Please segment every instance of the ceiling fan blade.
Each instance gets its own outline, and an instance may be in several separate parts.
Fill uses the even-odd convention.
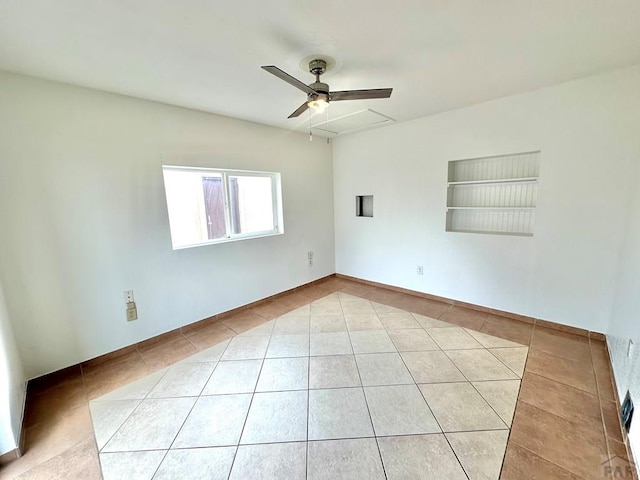
[[[363,99],[367,99],[390,98],[393,88],[386,88],[384,89],[351,90],[331,92],[330,97],[331,101],[354,100]]]
[[[307,110],[309,108],[307,102],[305,102],[288,117],[288,118],[292,118],[297,117]]]
[[[275,66],[262,66],[261,68],[290,84],[295,87],[303,91],[308,94],[317,94],[317,92],[302,82]]]

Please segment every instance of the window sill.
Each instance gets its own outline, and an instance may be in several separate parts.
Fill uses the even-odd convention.
[[[282,231],[275,231],[277,232],[272,232],[256,234],[233,236],[235,237],[223,238],[194,244],[179,246],[172,246],[173,250],[182,250],[205,246],[222,244],[246,240],[282,235],[285,233]]]

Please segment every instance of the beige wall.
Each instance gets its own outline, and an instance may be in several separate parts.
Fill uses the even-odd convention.
[[[340,138],[333,144],[337,272],[486,306],[606,333],[614,297],[619,249],[623,241],[630,191],[638,187],[634,168],[640,161],[638,129],[640,122],[640,67],[634,67],[416,120]],[[535,233],[532,238],[445,232],[447,162],[453,160],[530,151],[541,150]],[[355,218],[354,195],[374,194],[374,218]],[[424,265],[424,276],[416,275],[416,265]]]
[[[331,146],[322,141],[311,142],[302,134],[122,96],[0,72],[0,217],[4,229],[0,241],[0,280],[4,283],[7,305],[28,378],[41,375],[333,273],[334,250]],[[282,172],[285,235],[172,251],[161,170],[162,163]],[[123,293],[134,289],[140,319],[127,324]],[[306,254],[315,251],[314,266],[308,267]]]

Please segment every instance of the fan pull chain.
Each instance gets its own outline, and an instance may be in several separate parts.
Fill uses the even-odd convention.
[[[309,141],[312,142],[313,140],[311,124],[311,109],[308,109],[309,128]]]
[[[328,132],[329,114],[329,108],[325,109],[326,115],[326,124],[325,122],[326,129]],[[329,138],[327,135],[326,142],[328,145],[329,143]]]

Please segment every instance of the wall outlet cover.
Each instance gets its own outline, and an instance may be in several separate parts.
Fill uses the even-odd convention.
[[[135,303],[131,302],[127,304],[126,314],[127,316],[127,321],[130,321],[137,320],[138,316],[137,315],[137,308]]]
[[[621,417],[622,423],[628,434],[631,427],[631,424],[634,411],[634,406],[629,391],[627,391],[626,395],[621,407]]]

